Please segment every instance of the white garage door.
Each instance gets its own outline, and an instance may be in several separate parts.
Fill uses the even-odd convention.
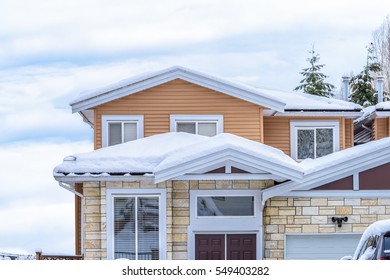
[[[308,260],[337,260],[347,255],[352,256],[360,239],[361,234],[318,234],[314,235],[286,235],[285,250],[285,259]]]

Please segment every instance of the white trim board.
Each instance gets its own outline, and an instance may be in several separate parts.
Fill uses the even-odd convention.
[[[216,164],[219,162],[230,161],[239,163],[251,167],[260,169],[278,176],[300,181],[303,177],[303,173],[298,169],[289,168],[280,164],[257,157],[228,148],[224,150],[195,159],[188,162],[183,162],[181,165],[168,168],[155,172],[155,179],[156,183],[162,182],[174,178],[188,174],[205,167]]]
[[[328,190],[328,191],[324,190],[318,191],[313,190],[311,191],[292,191],[288,193],[281,195],[284,197],[330,197],[363,198],[367,198],[386,197],[390,197],[390,190],[381,190],[383,191],[378,190],[366,191],[367,190],[353,191],[349,191],[345,190],[345,191]]]

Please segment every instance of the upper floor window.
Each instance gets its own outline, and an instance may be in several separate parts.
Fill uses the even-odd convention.
[[[339,150],[339,121],[292,121],[290,125],[291,145],[291,156],[297,160],[303,160],[307,158],[315,159],[332,153]]]
[[[103,147],[110,146],[134,140],[138,139],[143,137],[143,115],[102,115],[102,141]]]
[[[170,128],[171,132],[185,132],[189,133],[202,135],[207,136],[215,136],[215,135],[223,132],[223,115],[171,115],[170,120]]]

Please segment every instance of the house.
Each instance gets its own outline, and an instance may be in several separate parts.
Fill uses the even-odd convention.
[[[71,105],[73,112],[79,113],[94,130],[94,151],[65,157],[63,162],[54,168],[54,177],[63,188],[75,193],[76,233],[76,254],[83,254],[85,259],[287,259],[330,259],[353,253],[361,234],[370,223],[390,217],[390,184],[387,179],[390,169],[389,111],[383,110],[375,116],[373,130],[377,140],[354,146],[354,120],[363,115],[362,107],[346,101],[298,93],[259,88],[178,66],[170,68],[137,76],[103,88],[82,93]]]

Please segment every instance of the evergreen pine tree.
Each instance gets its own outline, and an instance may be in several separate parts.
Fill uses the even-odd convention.
[[[361,105],[367,107],[373,105],[377,103],[377,91],[373,85],[374,77],[373,79],[372,74],[376,73],[381,71],[381,65],[378,63],[374,53],[373,45],[372,42],[368,48],[367,57],[367,62],[362,72],[352,77],[349,83],[351,89],[351,93],[349,97],[350,101]]]
[[[328,76],[320,72],[321,68],[325,67],[325,64],[318,64],[320,58],[319,54],[316,54],[313,47],[312,51],[308,51],[312,56],[306,60],[310,63],[310,67],[303,69],[301,73],[304,78],[300,81],[300,85],[295,88],[294,91],[302,90],[306,93],[316,95],[327,97],[333,97],[333,91],[335,87],[331,84],[327,83],[324,81]]]

